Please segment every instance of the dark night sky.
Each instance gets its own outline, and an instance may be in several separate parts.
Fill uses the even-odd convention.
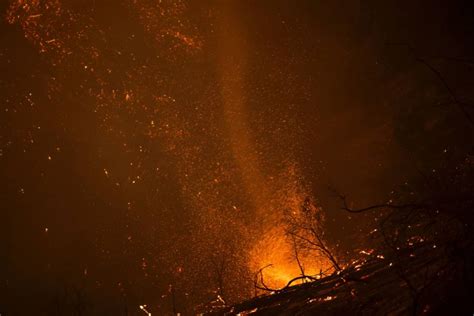
[[[296,208],[307,197],[323,208],[328,238],[342,254],[362,246],[353,240],[363,240],[359,230],[374,221],[370,216],[351,218],[338,209],[338,201],[328,189],[330,185],[347,194],[358,206],[389,197],[391,191],[425,171],[448,152],[464,145],[466,120],[456,107],[435,106],[449,97],[435,74],[414,59],[422,56],[442,72],[461,98],[472,99],[472,64],[458,61],[472,59],[474,31],[473,4],[469,1],[206,1],[96,0],[0,1],[0,164],[2,209],[0,215],[0,312],[23,315],[28,307],[37,314],[51,315],[67,305],[66,293],[79,289],[90,314],[139,313],[138,304],[147,303],[157,315],[171,312],[171,283],[181,310],[212,299],[217,286],[212,265],[222,257],[230,258],[223,288],[231,301],[249,296],[248,279],[241,276],[270,258],[255,256],[255,249],[272,238],[282,210]],[[454,121],[460,127],[456,132],[445,127]]]

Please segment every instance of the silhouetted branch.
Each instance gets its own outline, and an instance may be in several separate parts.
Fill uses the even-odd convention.
[[[294,278],[289,281],[288,282],[285,286],[279,289],[274,289],[267,286],[264,281],[263,276],[263,270],[274,265],[270,264],[269,264],[261,268],[256,272],[254,282],[254,287],[257,289],[270,292],[280,292],[285,290],[290,287],[293,283],[299,280],[308,280],[315,281],[319,279],[317,278],[312,276],[306,275],[302,275]],[[260,281],[261,287],[258,283],[258,280],[260,277]]]
[[[387,45],[391,45],[400,46],[406,47],[409,51],[414,57],[415,61],[419,62],[430,70],[440,81],[450,96],[452,103],[458,106],[459,109],[467,119],[472,126],[474,126],[474,121],[469,113],[465,107],[471,107],[474,106],[466,102],[461,101],[456,95],[453,90],[448,83],[439,70],[437,69],[428,62],[426,58],[423,58],[416,54],[414,48],[410,45],[406,43],[387,43]],[[448,60],[465,63],[472,66],[472,62],[469,60],[465,60],[457,58],[446,58],[436,57],[436,59],[443,59]]]
[[[312,232],[314,237],[316,238],[317,242],[311,240],[294,232],[288,232],[290,235],[300,239],[306,242],[314,247],[315,249],[324,254],[324,256],[328,258],[331,262],[333,266],[336,271],[340,271],[341,269],[335,258],[332,254],[324,244],[321,239],[316,232],[312,229],[310,229]]]
[[[295,253],[295,258],[297,262],[299,268],[302,276],[304,276],[305,275],[304,268],[301,263],[299,258],[298,249],[296,242],[295,237],[294,235],[291,235],[292,239],[293,247],[293,249]]]
[[[456,95],[440,72],[430,64],[424,59],[418,57],[414,59],[416,60],[416,61],[421,63],[424,65],[435,74],[448,92],[451,98],[453,103],[457,105],[460,110],[473,126],[474,126],[474,121],[467,110],[465,108],[466,104],[458,99]]]
[[[273,265],[274,264],[269,264],[259,269],[255,274],[254,282],[254,286],[257,290],[258,289],[271,292],[275,291],[279,291],[276,289],[272,289],[267,286],[266,285],[263,278],[263,270],[269,267],[272,267]],[[258,283],[258,279],[260,276],[260,284],[262,284],[262,286],[259,286]]]
[[[386,203],[378,204],[370,206],[364,208],[356,209],[351,208],[347,205],[347,201],[345,196],[338,193],[338,197],[340,198],[343,203],[343,207],[340,209],[342,209],[351,213],[361,213],[367,211],[381,209],[385,208],[390,209],[406,209],[410,208],[419,209],[428,207],[428,205],[426,204],[419,204],[413,203],[401,204],[397,205],[397,204]]]

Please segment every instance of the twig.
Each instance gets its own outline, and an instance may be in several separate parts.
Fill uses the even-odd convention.
[[[425,204],[414,204],[416,203],[401,204],[397,205],[397,204],[386,203],[378,204],[363,208],[357,209],[350,208],[347,204],[347,201],[345,196],[340,194],[338,194],[339,197],[343,203],[343,205],[342,209],[347,211],[351,213],[359,213],[371,210],[381,209],[384,208],[397,209],[416,208],[420,209],[421,208],[425,208],[429,206]]]

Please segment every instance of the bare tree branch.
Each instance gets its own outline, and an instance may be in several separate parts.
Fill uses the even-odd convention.
[[[403,209],[414,208],[419,209],[428,207],[428,205],[426,204],[409,203],[405,204],[399,204],[385,203],[373,205],[364,208],[356,209],[350,208],[347,203],[347,200],[345,196],[338,193],[337,194],[338,196],[343,203],[343,207],[340,209],[342,209],[351,213],[360,213],[371,210],[379,210],[384,208],[389,209]]]
[[[472,127],[474,127],[474,121],[470,114],[465,108],[474,106],[466,102],[462,101],[457,97],[455,93],[441,73],[441,72],[429,63],[426,58],[423,58],[416,54],[415,50],[410,44],[406,43],[387,43],[387,45],[401,46],[407,48],[414,57],[415,61],[419,62],[430,70],[440,81],[450,96],[452,103],[456,105],[466,118],[469,122]],[[436,57],[432,59],[441,59],[459,62],[465,63],[472,66],[472,62],[469,60],[465,60],[457,58],[447,58]]]

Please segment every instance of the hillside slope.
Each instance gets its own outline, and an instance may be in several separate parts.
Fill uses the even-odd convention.
[[[206,315],[421,315],[471,315],[474,310],[472,284],[472,252],[451,247],[440,247],[433,244],[422,244],[399,250],[388,256],[372,255],[362,262],[356,263],[342,272],[313,282],[296,285],[268,295],[260,296],[233,306],[220,308]]]

